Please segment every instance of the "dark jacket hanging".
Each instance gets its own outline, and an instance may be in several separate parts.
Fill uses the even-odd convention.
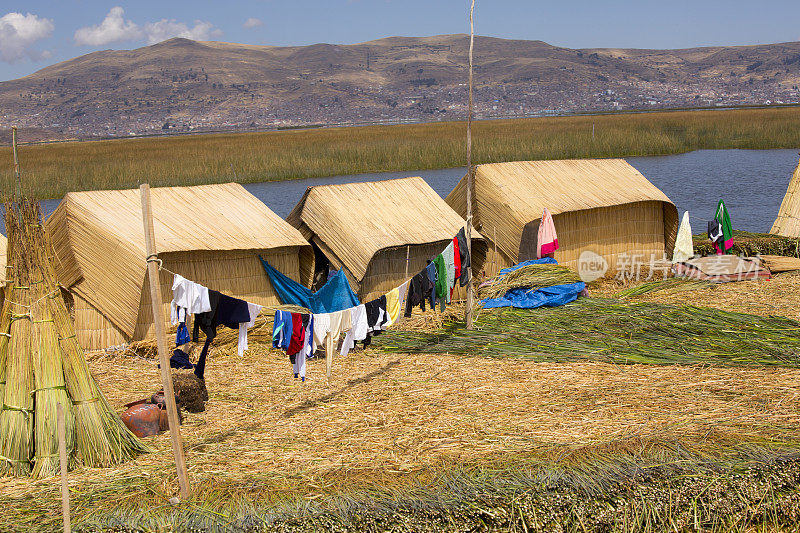
[[[203,379],[206,359],[208,350],[216,335],[217,326],[222,325],[234,329],[238,329],[241,322],[250,322],[250,314],[247,302],[242,300],[225,295],[213,290],[209,290],[209,300],[211,307],[211,311],[195,315],[195,321],[193,329],[193,340],[197,343],[198,335],[198,329],[204,332],[206,336],[206,340],[195,368],[195,374],[198,378]]]
[[[405,317],[411,317],[413,307],[420,306],[422,311],[425,311],[425,303],[428,296],[428,291],[431,290],[430,283],[427,276],[427,272],[424,270],[415,275],[411,280],[408,287],[408,293],[406,298]]]

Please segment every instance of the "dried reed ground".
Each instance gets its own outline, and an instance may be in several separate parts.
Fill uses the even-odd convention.
[[[706,307],[711,307],[729,311],[749,313],[763,316],[776,315],[800,320],[800,271],[774,274],[770,280],[757,280],[714,284],[707,287],[682,290],[678,287],[648,293],[630,298],[630,302],[652,302],[677,305],[685,304]],[[589,288],[591,296],[610,297],[627,288],[638,284],[634,281],[620,281],[612,279],[592,282]],[[654,280],[663,278],[656,276]]]
[[[633,442],[676,441],[698,450],[714,451],[730,443],[775,441],[793,443],[800,439],[800,370],[630,365],[590,363],[559,364],[449,356],[399,356],[360,351],[336,360],[330,387],[325,381],[324,360],[309,362],[309,378],[304,384],[292,378],[286,356],[257,345],[240,360],[232,348],[213,350],[206,373],[210,397],[205,413],[188,415],[182,428],[195,502],[212,507],[244,499],[272,503],[299,496],[311,501],[339,491],[403,484],[449,465],[489,464],[534,458],[559,459],[567,448],[607,449]],[[83,518],[124,505],[161,507],[177,489],[168,433],[147,440],[157,451],[114,469],[78,469],[70,474],[75,516]],[[38,481],[8,478],[0,480],[0,492],[12,502],[0,520],[0,530],[57,523],[59,516],[57,479]],[[153,360],[118,356],[93,360],[91,368],[112,404],[121,411],[123,403],[150,395],[158,387],[159,377]],[[793,317],[792,296],[800,275],[780,275],[770,282],[737,283],[714,289],[725,291],[727,305],[733,305],[738,290],[741,300],[759,302],[754,293]]]

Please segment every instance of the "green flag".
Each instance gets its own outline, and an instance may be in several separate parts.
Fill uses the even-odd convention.
[[[733,247],[733,230],[728,211],[723,200],[719,200],[715,218],[722,226],[723,236],[723,241],[721,251],[722,253],[726,253]]]

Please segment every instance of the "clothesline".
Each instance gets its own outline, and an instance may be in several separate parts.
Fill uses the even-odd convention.
[[[163,262],[160,258],[153,261],[158,263],[158,271],[164,271],[174,276],[180,276],[188,280],[186,277],[176,273],[163,266]],[[261,305],[262,310],[274,311],[280,309],[280,306],[274,307],[266,305]],[[146,262],[150,262],[147,259]]]
[[[146,258],[146,262],[156,262],[159,270],[173,275],[172,324],[179,323],[178,341],[183,333],[188,343],[187,315],[195,315],[193,340],[197,340],[198,324],[203,324],[206,340],[195,371],[201,379],[208,348],[215,335],[217,326],[239,327],[239,356],[247,346],[246,330],[254,324],[256,316],[265,309],[276,311],[273,326],[273,347],[284,348],[292,361],[295,377],[305,378],[305,359],[312,356],[324,344],[329,377],[334,345],[344,333],[345,337],[339,353],[344,357],[359,341],[368,345],[372,337],[398,321],[401,310],[405,306],[405,316],[410,316],[412,308],[418,305],[424,310],[427,299],[433,308],[439,299],[441,310],[450,302],[452,292],[457,285],[465,286],[471,278],[471,260],[466,241],[466,233],[463,226],[438,255],[422,270],[385,294],[368,302],[327,313],[292,313],[273,306],[261,306],[221,294],[180,275],[163,266],[163,261],[154,254]]]
[[[452,291],[461,276],[460,267],[456,278],[456,256],[460,266],[463,254],[465,271],[469,272],[471,266],[465,245],[462,250],[458,243],[466,241],[465,231],[462,227],[441,252],[424,269],[385,294],[368,302],[330,312],[302,314],[276,310],[273,325],[273,347],[285,350],[292,364],[294,376],[304,381],[306,376],[305,360],[313,355],[319,347],[324,346],[326,355],[327,376],[330,377],[334,350],[341,336],[345,335],[339,353],[340,357],[347,355],[357,342],[363,342],[367,347],[372,337],[397,322],[404,302],[406,311],[405,315],[410,316],[412,294],[416,296],[415,306],[421,303],[424,310],[424,300],[429,297],[434,307],[437,297],[442,299],[442,309],[445,301],[449,302]],[[425,285],[415,280],[424,277]],[[446,254],[450,258],[446,261],[442,256]]]

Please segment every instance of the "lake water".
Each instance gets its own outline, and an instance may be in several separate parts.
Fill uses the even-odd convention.
[[[724,199],[729,211],[734,228],[754,232],[768,232],[773,223],[793,172],[798,163],[798,150],[704,150],[675,155],[626,158],[629,162],[662,191],[677,205],[680,217],[685,209],[690,212],[694,234],[705,231],[707,221],[713,218],[718,199]],[[411,176],[421,176],[444,198],[465,174],[465,167],[452,169],[376,173],[248,184],[243,186],[262,201],[278,215],[285,218],[300,199],[307,186],[383,180]],[[48,215],[57,207],[59,200],[42,201],[43,212]],[[0,218],[0,227],[5,234],[5,229]]]

